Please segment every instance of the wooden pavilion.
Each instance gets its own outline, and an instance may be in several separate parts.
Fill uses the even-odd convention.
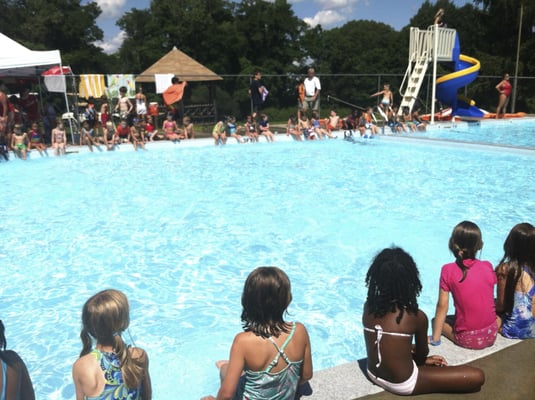
[[[185,115],[189,115],[195,122],[215,122],[217,115],[217,111],[215,97],[215,87],[214,82],[224,79],[175,47],[174,48],[135,78],[136,83],[148,83],[156,81],[156,75],[160,75],[171,74],[189,83],[194,82],[209,82],[209,104],[184,105],[184,109]]]

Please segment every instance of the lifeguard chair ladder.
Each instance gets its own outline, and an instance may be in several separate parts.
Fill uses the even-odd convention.
[[[432,25],[426,30],[422,30],[411,26],[410,31],[409,56],[408,66],[400,88],[400,92],[402,99],[398,113],[401,115],[403,108],[408,107],[411,111],[417,99],[420,89],[425,77],[429,63],[433,61],[433,91],[432,98],[435,99],[435,87],[437,62],[444,62],[453,61],[453,50],[455,45],[456,29],[442,28],[437,25]],[[434,100],[432,103],[432,121],[434,114]]]

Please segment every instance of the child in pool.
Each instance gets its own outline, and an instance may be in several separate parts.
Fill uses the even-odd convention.
[[[6,350],[7,344],[5,336],[5,328],[3,323],[0,319],[0,373],[2,377],[0,381],[0,398],[3,400],[8,399],[35,400],[35,395],[31,379],[26,366],[24,362],[16,352],[12,350]]]
[[[496,305],[496,310],[499,316],[500,332],[504,337],[524,339],[529,338],[535,338],[535,227],[529,223],[520,223],[513,227],[503,245],[504,255],[495,271],[498,279],[498,285]]]
[[[293,400],[299,385],[312,378],[312,363],[310,342],[306,328],[301,323],[284,321],[283,317],[292,298],[289,277],[277,267],[259,267],[250,273],[245,283],[242,298],[242,319],[244,331],[236,336],[232,345],[229,362],[220,361],[216,364],[220,369],[222,383],[216,400],[227,399],[258,398],[277,400]],[[213,400],[214,396],[206,396],[204,400]]]
[[[126,345],[121,335],[128,327],[130,321],[128,300],[122,292],[112,289],[108,289],[100,292],[89,298],[83,306],[82,315],[82,330],[80,334],[83,346],[79,359],[74,363],[72,372],[76,394],[76,400],[132,399],[141,400],[150,400],[152,395],[151,384],[148,368],[148,357],[143,349]]]
[[[368,292],[362,319],[368,358],[367,373],[371,381],[388,391],[400,395],[413,395],[440,392],[478,392],[485,381],[483,371],[469,366],[448,366],[444,358],[436,355],[428,356],[429,350],[427,338],[428,322],[427,316],[418,307],[417,298],[422,288],[417,267],[412,257],[400,248],[388,248],[381,251],[375,258],[367,273],[365,280]]]
[[[480,229],[475,223],[468,221],[463,221],[454,228],[449,241],[449,248],[455,258],[455,262],[445,264],[441,269],[439,294],[433,326],[433,334],[429,341],[433,345],[439,345],[441,334],[459,346],[471,349],[480,349],[494,345],[498,329],[494,299],[494,290],[497,280],[490,262],[476,259],[476,253],[482,249],[483,243]],[[453,297],[455,308],[455,315],[447,316],[450,291]]]

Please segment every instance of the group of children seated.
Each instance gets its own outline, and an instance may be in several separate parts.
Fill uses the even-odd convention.
[[[128,124],[127,119],[123,119],[116,125],[110,120],[105,121],[85,119],[81,124],[79,146],[87,145],[91,152],[94,146],[104,145],[108,150],[113,150],[116,145],[123,143],[131,143],[136,150],[140,147],[144,150],[146,141],[164,140],[179,141],[185,139],[191,139],[195,138],[194,127],[190,117],[184,116],[181,128],[173,119],[173,115],[169,114],[162,125],[162,129],[157,129],[150,114],[139,118],[134,118],[131,124]],[[24,129],[23,124],[15,124],[12,131],[6,135],[2,135],[2,143],[0,143],[0,154],[5,160],[9,159],[9,150],[13,151],[16,156],[25,160],[29,151],[35,149],[42,155],[48,155],[45,141],[37,122],[32,122],[29,130]],[[55,155],[64,155],[67,142],[67,137],[64,123],[60,120],[52,131],[50,140]]]
[[[177,141],[195,138],[194,126],[190,116],[185,116],[182,120],[182,126],[178,125],[173,114],[169,113],[163,123],[161,129],[157,128],[152,115],[143,115],[136,118],[129,124],[126,118],[115,124],[110,120],[105,121],[85,119],[80,130],[80,145],[87,145],[91,152],[94,146],[103,145],[109,150],[122,143],[131,143],[135,149],[144,148],[147,141],[164,140]],[[360,137],[370,137],[381,133],[371,106],[366,109],[354,110],[345,118],[340,118],[333,109],[327,119],[320,119],[315,110],[309,118],[306,112],[299,112],[288,119],[286,126],[286,135],[297,141],[310,140],[336,139],[332,131],[343,130],[345,139],[353,140],[353,134],[357,132]],[[244,125],[237,125],[235,117],[229,116],[222,119],[215,124],[212,131],[215,145],[225,145],[228,138],[234,138],[238,143],[259,142],[259,137],[264,136],[267,142],[273,142],[275,137],[266,114],[262,113],[257,120],[255,114],[248,115]],[[43,137],[39,130],[38,124],[34,122],[28,132],[24,132],[21,125],[17,123],[0,148],[0,155],[8,160],[8,151],[12,149],[19,158],[26,159],[27,152],[34,148],[42,154],[48,151]],[[415,109],[412,114],[406,106],[399,116],[397,106],[382,103],[378,106],[384,121],[383,134],[385,127],[389,127],[392,133],[396,134],[421,131],[425,131],[426,123],[419,117],[419,109]],[[65,154],[67,139],[63,122],[59,121],[56,127],[52,130],[51,141],[55,156]]]
[[[439,282],[439,294],[430,336],[428,336],[428,318],[418,307],[417,298],[422,289],[418,270],[412,257],[400,248],[384,249],[374,260],[366,276],[368,292],[362,319],[368,357],[367,374],[371,381],[388,391],[400,395],[411,395],[436,392],[474,392],[480,389],[485,379],[483,370],[468,366],[458,366],[448,367],[445,359],[440,356],[429,356],[429,346],[440,346],[442,336],[461,347],[476,350],[491,346],[495,343],[498,333],[507,338],[526,339],[535,338],[535,226],[526,222],[517,224],[510,231],[503,245],[504,254],[495,271],[489,261],[477,259],[483,246],[481,229],[472,221],[462,221],[454,227],[447,246],[455,259],[442,266]],[[448,314],[450,294],[453,298],[455,314]]]
[[[384,128],[390,128],[390,132],[382,130],[383,134],[397,134],[413,132],[422,132],[426,130],[426,124],[421,118],[419,114],[419,108],[414,109],[411,114],[409,107],[404,107],[400,116],[397,105],[387,106],[380,104],[378,109],[384,121]],[[340,122],[344,133],[344,138],[353,137],[353,132],[358,132],[361,137],[365,137],[378,134],[380,130],[375,117],[371,106],[366,109],[360,110],[355,110]],[[334,111],[331,111],[331,115],[328,124],[332,126],[332,120],[337,121],[338,117]]]
[[[243,126],[236,124],[236,117],[229,116],[217,122],[212,131],[215,145],[224,145],[229,137],[235,138],[238,143],[254,142],[258,142],[261,136],[265,137],[267,142],[273,142],[275,139],[275,135],[271,130],[268,116],[262,113],[257,121],[255,121],[255,115],[248,115]],[[319,119],[317,113],[313,112],[310,120],[306,114],[301,112],[300,117],[294,115],[289,118],[286,128],[286,136],[292,136],[296,141],[307,140],[321,140],[327,138],[335,139],[337,137],[331,131],[340,129],[336,121],[333,126]]]
[[[173,114],[168,114],[166,120],[163,122],[161,130],[157,128],[151,115],[146,115],[140,118],[134,118],[131,125],[128,124],[126,119],[121,119],[119,124],[115,127],[112,121],[107,121],[104,125],[98,120],[93,128],[88,121],[84,121],[80,133],[80,145],[87,144],[90,150],[93,151],[92,146],[97,146],[104,143],[108,150],[112,150],[117,144],[126,143],[131,143],[136,151],[139,147],[145,150],[145,144],[147,141],[164,140],[170,140],[176,142],[185,139],[193,139],[195,135],[194,132],[194,126],[190,117],[186,116],[182,119],[182,127],[179,127],[177,123],[173,118]]]

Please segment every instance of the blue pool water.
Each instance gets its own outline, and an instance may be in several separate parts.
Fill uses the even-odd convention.
[[[420,132],[410,135],[413,136],[422,136],[437,139],[443,139],[475,142],[493,144],[515,146],[535,148],[535,119],[529,118],[510,118],[512,119],[489,120],[451,123],[438,122],[424,133]]]
[[[174,398],[197,399],[218,389],[218,374],[213,362],[226,358],[234,335],[240,331],[240,294],[246,276],[257,265],[278,265],[288,273],[294,289],[289,319],[302,321],[310,331],[315,369],[323,369],[365,357],[360,313],[366,294],[363,278],[374,254],[393,243],[407,249],[419,264],[424,288],[419,304],[428,315],[434,314],[440,266],[452,259],[446,246],[452,227],[465,218],[480,224],[485,244],[481,256],[494,264],[500,259],[503,240],[514,223],[532,220],[535,213],[535,151],[487,151],[464,146],[425,145],[411,140],[378,138],[364,146],[340,141],[246,145],[221,148],[173,146],[135,153],[131,151],[72,155],[62,158],[41,158],[0,164],[0,181],[4,200],[0,206],[0,256],[3,266],[0,270],[0,318],[5,322],[9,347],[18,351],[27,363],[39,399],[74,399],[71,368],[81,349],[79,335],[81,306],[90,295],[109,286],[125,291],[131,302],[131,336],[137,345],[148,350],[155,399]]]

